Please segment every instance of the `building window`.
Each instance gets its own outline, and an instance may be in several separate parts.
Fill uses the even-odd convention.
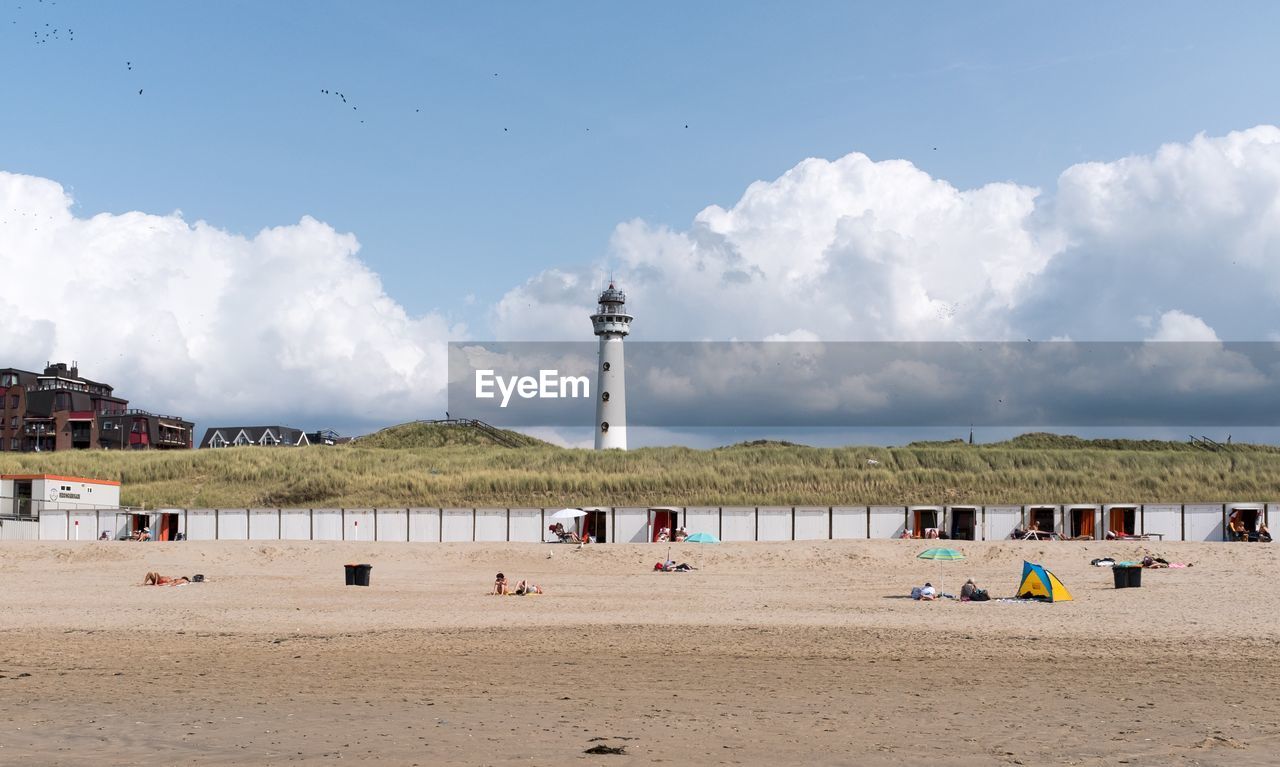
[[[606,372],[610,370],[611,366],[612,365],[608,362],[604,362],[602,366],[602,370]]]
[[[607,391],[602,393],[601,398],[603,402],[608,402],[610,398],[609,391],[608,393]]]
[[[10,408],[15,409],[19,407],[19,395],[15,394],[11,394],[9,400]]]
[[[609,430],[609,426],[608,422],[602,422],[600,427],[602,432],[606,432]]]
[[[217,448],[226,447],[227,442],[220,432],[215,432],[210,441],[210,447]]]

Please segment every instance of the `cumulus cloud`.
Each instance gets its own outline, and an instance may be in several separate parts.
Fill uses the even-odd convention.
[[[588,317],[604,266],[611,267],[629,296],[634,340],[771,340],[783,347],[811,347],[814,341],[971,341],[1040,339],[1182,341],[1249,340],[1280,337],[1280,324],[1269,310],[1280,297],[1280,127],[1263,126],[1218,137],[1200,136],[1137,156],[1071,166],[1045,190],[1007,181],[962,190],[902,160],[877,161],[856,152],[833,160],[806,159],[779,177],[754,183],[730,207],[709,206],[678,229],[634,219],[617,225],[601,264],[559,265],[532,274],[487,309],[488,336],[502,340],[591,340]],[[6,283],[25,287],[0,293],[0,355],[33,366],[48,359],[79,359],[86,375],[131,384],[121,392],[146,408],[254,419],[341,415],[356,422],[401,420],[444,408],[446,341],[469,335],[436,313],[412,317],[384,291],[378,277],[359,260],[357,239],[310,218],[245,237],[181,217],[132,213],[77,217],[65,189],[44,179],[0,173],[0,249]],[[752,376],[799,377],[821,358],[757,349],[717,366],[712,377],[674,367],[656,379],[674,400],[689,395],[685,379],[734,385]],[[916,370],[884,381],[851,376],[809,403],[810,409],[878,407],[920,380],[941,387],[942,374]],[[1218,355],[1189,378],[1219,379],[1219,389],[1256,387],[1261,379],[1236,358]],[[1098,389],[1098,378],[1080,374],[1079,387]]]
[[[54,181],[0,172],[0,257],[7,286],[0,310],[0,352],[11,365],[38,367],[46,360],[79,360],[82,374],[111,383],[135,406],[183,415],[260,421],[374,423],[437,410],[444,404],[446,341],[466,333],[437,314],[413,317],[386,294],[377,275],[358,259],[358,240],[311,218],[243,238],[201,221],[190,223],[178,213],[160,216],[135,212],[76,217],[69,194]]]
[[[835,160],[807,159],[775,180],[755,182],[729,209],[710,205],[682,230],[625,221],[613,233],[608,260],[631,297],[634,337],[655,340],[996,340],[1023,339],[1134,340],[1149,337],[1157,322],[1174,333],[1182,316],[1199,318],[1209,338],[1258,339],[1274,335],[1278,324],[1260,311],[1280,297],[1280,128],[1265,126],[1161,147],[1153,154],[1071,166],[1050,191],[1004,182],[962,191],[902,160],[875,161],[857,152]],[[561,267],[535,276],[506,294],[496,310],[499,338],[581,338],[599,265],[575,271]],[[515,309],[538,318],[535,327],[502,321]]]

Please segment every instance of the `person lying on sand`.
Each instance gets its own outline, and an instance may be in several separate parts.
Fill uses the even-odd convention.
[[[190,582],[190,578],[185,576],[173,577],[163,576],[157,572],[147,572],[144,577],[143,585],[167,586],[182,585]]]
[[[543,594],[545,593],[540,586],[527,580],[522,580],[517,583],[514,594],[520,596],[526,595]]]
[[[500,572],[496,575],[493,588],[489,593],[489,595],[507,595],[510,593],[508,581],[504,574]]]
[[[654,570],[665,572],[688,572],[697,569],[686,563],[675,563],[672,559],[665,562],[655,563]]]
[[[923,601],[934,601],[936,598],[936,591],[932,584],[927,581],[923,588],[920,587],[917,598],[915,589],[913,589],[913,597]]]

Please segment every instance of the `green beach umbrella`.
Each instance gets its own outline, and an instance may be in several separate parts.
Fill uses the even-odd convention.
[[[951,561],[957,561],[966,559],[964,554],[954,549],[941,547],[927,549],[927,550],[919,554],[917,558],[930,560]]]
[[[966,559],[965,555],[961,552],[954,549],[943,547],[934,547],[926,550],[918,555],[917,558],[931,560],[935,560],[940,563],[944,561],[958,561]],[[942,585],[942,575],[941,564],[939,564],[939,583],[938,592],[940,596],[943,592]]]

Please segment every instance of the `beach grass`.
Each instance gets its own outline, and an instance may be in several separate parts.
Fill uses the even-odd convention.
[[[205,508],[278,507],[441,507],[711,505],[977,504],[1238,501],[1280,501],[1280,448],[1239,444],[1228,451],[1208,452],[1175,442],[1090,441],[1046,435],[1027,435],[1004,443],[971,446],[961,443],[916,443],[901,447],[856,447],[822,448],[762,442],[706,450],[672,447],[602,452],[558,448],[544,443],[517,448],[451,443],[446,435],[438,447],[374,447],[365,441],[331,447],[281,448],[246,447],[195,451],[0,453],[0,474],[39,473],[121,480],[123,505]]]

